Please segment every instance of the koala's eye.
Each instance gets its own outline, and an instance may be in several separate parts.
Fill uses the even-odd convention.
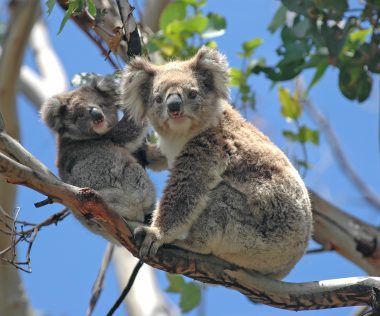
[[[162,103],[163,100],[161,96],[157,95],[159,96],[156,96],[154,100],[155,100],[156,103]]]
[[[195,99],[197,95],[197,92],[194,90],[192,90],[188,93],[188,97],[191,99]]]

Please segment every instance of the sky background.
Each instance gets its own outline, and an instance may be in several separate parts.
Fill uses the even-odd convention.
[[[85,315],[91,291],[106,245],[105,241],[89,232],[71,216],[57,226],[48,227],[39,234],[32,251],[32,274],[22,273],[28,295],[34,307],[46,315],[53,316],[68,316]],[[375,78],[373,91],[370,98],[363,104],[348,101],[339,92],[337,82],[338,71],[331,69],[312,91],[310,96],[314,103],[326,116],[334,128],[351,163],[369,186],[379,193],[380,176],[378,128],[379,120],[379,77]],[[209,0],[204,10],[219,13],[227,18],[227,33],[217,40],[220,50],[227,55],[231,66],[240,67],[240,60],[237,56],[242,42],[257,37],[264,38],[264,43],[256,52],[255,57],[265,57],[270,65],[277,61],[275,50],[280,43],[278,34],[269,34],[267,27],[280,1]],[[367,204],[337,166],[323,135],[319,146],[307,145],[312,168],[304,179],[308,186],[339,207],[375,225],[380,224],[380,213]],[[64,13],[56,6],[51,16],[45,18],[49,28],[52,44],[60,58],[69,79],[79,72],[93,72],[107,75],[113,71],[97,49],[70,20],[61,34],[56,35]],[[281,148],[291,155],[298,148],[286,142],[280,133],[285,128],[293,128],[280,114],[276,88],[271,90],[271,82],[262,76],[256,76],[250,81],[257,98],[257,111],[248,113],[249,120],[253,121]],[[23,145],[52,170],[56,173],[55,160],[55,138],[40,120],[34,108],[23,96],[19,96],[18,105]],[[285,281],[299,282],[364,275],[363,271],[350,262],[334,253],[305,255]],[[296,313],[259,305],[254,305],[238,292],[214,286],[207,289],[205,295],[205,315],[261,315],[292,315]],[[59,204],[37,209],[32,204],[43,199],[42,195],[24,187],[20,187],[16,204],[21,208],[21,218],[37,223],[62,208]],[[116,279],[112,268],[108,271],[104,290],[93,315],[104,315],[119,294]],[[341,308],[336,310],[300,312],[296,315],[351,315],[354,308]],[[151,173],[159,193],[165,182],[166,173]],[[167,287],[165,274],[159,270],[157,274],[163,289]],[[31,54],[27,52],[24,63],[35,68]],[[317,127],[304,116],[301,121],[311,127]],[[309,82],[312,73],[304,73],[305,82]],[[125,315],[125,310],[121,307],[115,315]],[[178,296],[170,295],[170,299],[177,303]],[[293,88],[295,84],[291,82],[283,85]],[[310,248],[319,246],[311,241]],[[0,0],[1,7],[5,4],[6,0]],[[196,310],[189,315],[199,315]]]

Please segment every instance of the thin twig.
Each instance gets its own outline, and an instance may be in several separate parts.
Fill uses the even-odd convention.
[[[8,224],[7,227],[8,231],[2,229],[0,232],[11,236],[11,244],[7,247],[0,251],[0,260],[7,262],[11,264],[22,271],[30,273],[31,271],[31,253],[34,242],[40,230],[44,227],[54,224],[56,224],[66,218],[71,212],[66,208],[60,212],[52,215],[40,223],[35,225],[33,224],[18,220],[18,215],[20,211],[20,208],[17,208],[14,218],[10,218],[12,221],[13,225],[11,228]],[[26,242],[28,245],[24,261],[17,261],[15,252],[16,246],[21,242]],[[7,252],[12,251],[12,255],[11,259],[4,257]],[[24,231],[24,226],[25,224],[32,227]],[[0,211],[3,213],[4,212],[0,207]],[[19,224],[22,227],[18,228]],[[24,268],[25,265],[28,268]],[[6,217],[9,219],[9,216]]]
[[[111,308],[107,314],[107,316],[112,316],[114,313],[122,303],[128,294],[131,289],[133,285],[137,275],[140,269],[144,263],[143,260],[140,259],[134,268],[128,282],[126,286],[122,292],[117,300]]]
[[[356,172],[346,158],[346,157],[335,133],[328,121],[320,111],[312,104],[310,100],[303,100],[304,107],[307,109],[311,117],[319,124],[322,131],[324,131],[329,141],[329,143],[334,153],[338,163],[341,168],[356,187],[363,195],[366,201],[376,208],[378,210],[380,210],[380,198],[376,194],[362,179]]]
[[[114,245],[110,243],[108,243],[107,247],[103,256],[103,257],[98,275],[93,286],[89,306],[87,312],[87,316],[91,316],[100,296],[101,292],[102,291],[104,282],[105,274],[108,268],[113,255]]]

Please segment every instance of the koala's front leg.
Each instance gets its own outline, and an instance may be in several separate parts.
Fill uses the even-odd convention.
[[[147,134],[148,130],[148,121],[144,120],[141,122],[137,122],[129,117],[129,115],[125,113],[121,120],[117,124],[109,133],[108,136],[113,142],[121,144],[127,146],[130,151],[133,152],[139,147],[140,147]],[[130,149],[128,146],[132,147]]]
[[[196,219],[206,206],[209,192],[219,184],[222,180],[221,176],[227,166],[228,160],[228,155],[213,137],[214,135],[208,133],[202,137],[197,137],[189,142],[176,160],[162,198],[153,214],[153,221],[150,227],[140,226],[135,231],[135,238],[140,246],[140,257],[150,256],[154,256],[158,249],[161,245],[185,237]]]

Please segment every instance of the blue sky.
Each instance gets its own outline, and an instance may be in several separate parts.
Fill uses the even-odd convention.
[[[88,305],[92,284],[95,279],[106,244],[102,239],[91,234],[71,216],[57,226],[45,228],[39,235],[32,251],[33,274],[22,274],[31,303],[38,309],[52,316],[66,316],[84,315]],[[364,105],[346,100],[337,89],[337,70],[330,70],[318,85],[311,93],[312,100],[324,113],[334,127],[345,151],[355,169],[359,172],[368,185],[379,192],[379,158],[378,133],[379,77],[375,78],[373,93]],[[242,42],[257,37],[263,37],[264,43],[256,52],[255,57],[265,57],[270,65],[276,62],[275,48],[279,45],[278,34],[272,35],[266,29],[280,1],[209,0],[205,9],[226,16],[228,25],[226,34],[217,40],[221,51],[227,55],[232,67],[240,67],[240,59],[236,56]],[[341,208],[369,222],[376,224],[380,223],[380,213],[366,204],[361,195],[357,192],[338,167],[328,145],[322,135],[320,146],[307,145],[312,166],[305,179],[307,185]],[[45,16],[50,32],[53,45],[62,61],[69,79],[79,72],[111,73],[112,69],[89,40],[69,21],[61,35],[56,35],[63,15],[59,8],[55,8],[50,18]],[[259,127],[279,146],[291,155],[297,148],[285,141],[280,133],[285,128],[293,128],[280,115],[276,89],[270,89],[271,83],[262,76],[252,78],[251,84],[257,95],[257,111],[249,114],[249,119],[259,123]],[[55,139],[39,119],[34,109],[23,96],[18,97],[18,108],[22,129],[22,144],[55,172]],[[334,253],[305,255],[286,280],[298,282],[363,275],[361,269]],[[206,289],[205,302],[206,315],[293,315],[294,313],[251,303],[238,292],[214,286]],[[35,210],[33,203],[44,198],[39,193],[20,187],[17,204],[21,209],[21,217],[36,222],[63,208],[59,204]],[[108,273],[104,291],[93,315],[104,315],[119,293],[112,268]],[[324,311],[300,312],[296,315],[348,315],[353,312],[347,308]],[[151,175],[160,192],[165,182],[165,173]],[[158,271],[158,276],[163,288],[167,286],[164,273]],[[29,52],[24,61],[34,68],[32,59]],[[125,311],[121,308],[116,315],[125,315]],[[305,81],[310,80],[310,73],[305,73]],[[303,122],[315,127],[306,117]],[[284,85],[291,88],[295,87],[291,82]],[[177,297],[169,296],[176,302]],[[312,242],[310,247],[318,246]],[[197,315],[196,311],[190,315]]]

